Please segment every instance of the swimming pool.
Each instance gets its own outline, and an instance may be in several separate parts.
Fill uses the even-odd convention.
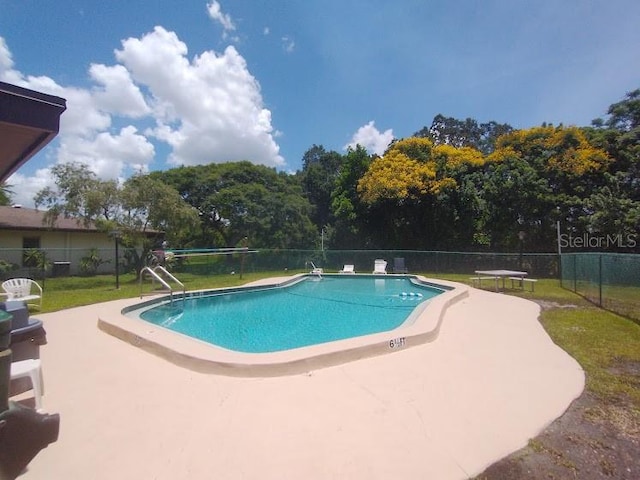
[[[164,302],[130,314],[148,322],[230,350],[247,353],[260,353],[277,352],[393,330],[412,321],[416,313],[420,312],[425,303],[444,292],[444,288],[426,284],[407,276],[343,276],[306,276],[281,286],[218,292],[206,292],[171,302]]]
[[[262,353],[249,353],[228,349],[141,319],[140,313],[159,306],[171,308],[170,296],[164,294],[145,301],[133,298],[109,303],[100,310],[97,327],[102,331],[148,353],[158,356],[173,364],[193,371],[240,377],[267,377],[308,373],[314,370],[370,357],[398,352],[436,340],[448,309],[469,296],[469,287],[458,283],[415,275],[387,275],[388,279],[399,277],[411,278],[418,287],[433,287],[442,293],[418,304],[398,327],[390,330],[284,350]],[[242,286],[209,291],[199,291],[187,292],[187,299],[209,296],[213,294],[239,293],[284,287],[296,283],[308,275],[299,275],[265,278]],[[323,274],[323,280],[333,277],[357,278],[362,277],[382,279],[382,276],[358,275]],[[185,315],[177,308],[165,319],[169,324]],[[179,307],[181,300],[174,300],[173,307]]]

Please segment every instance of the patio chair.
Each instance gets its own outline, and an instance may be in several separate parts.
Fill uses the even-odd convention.
[[[376,259],[374,263],[374,267],[373,274],[387,274],[386,268],[387,264],[386,260],[380,259]]]
[[[339,273],[351,274],[355,274],[354,265],[352,264],[345,264],[342,270],[339,271]]]
[[[401,257],[396,257],[398,258],[394,258],[393,273],[399,274],[408,273],[408,269],[406,267],[405,263],[405,259]]]
[[[40,310],[42,307],[42,298],[43,292],[42,288],[38,283],[31,279],[25,278],[13,278],[2,283],[2,287],[8,296],[8,300],[24,301],[26,305],[37,306]],[[28,301],[38,300],[38,303],[30,302]]]
[[[39,359],[27,359],[11,363],[10,372],[10,379],[15,380],[26,377],[30,378],[32,388],[34,392],[35,406],[37,411],[42,409],[43,381],[42,377],[41,360]]]

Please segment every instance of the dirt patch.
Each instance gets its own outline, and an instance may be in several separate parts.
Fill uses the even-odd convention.
[[[572,304],[558,303],[558,302],[542,300],[533,300],[534,302],[539,304],[543,310],[554,309],[552,308],[571,309],[578,308],[578,305]]]
[[[607,479],[635,480],[640,478],[640,413],[629,400],[619,398],[603,400],[587,392],[573,402],[565,414],[554,422],[537,437],[531,440],[527,446],[491,466],[475,479],[480,480],[508,480],[521,479],[525,480],[574,479],[586,480]]]

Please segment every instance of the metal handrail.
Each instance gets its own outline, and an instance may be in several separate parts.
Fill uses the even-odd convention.
[[[140,275],[140,286],[141,292],[140,296],[143,297],[142,286],[143,274],[146,272],[150,274],[153,280],[156,280],[161,283],[170,294],[170,299],[173,303],[173,298],[174,290],[169,283],[162,278],[158,273],[157,270],[162,274],[167,277],[172,281],[176,283],[182,288],[183,299],[186,294],[186,290],[184,284],[181,282],[173,275],[169,272],[163,267],[164,266],[159,265],[152,268],[150,267],[145,267],[141,270]]]

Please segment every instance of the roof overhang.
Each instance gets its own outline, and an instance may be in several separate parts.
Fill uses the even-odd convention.
[[[66,109],[66,99],[38,92],[6,83],[0,81],[0,183],[4,181],[53,139],[58,134],[60,116]]]

